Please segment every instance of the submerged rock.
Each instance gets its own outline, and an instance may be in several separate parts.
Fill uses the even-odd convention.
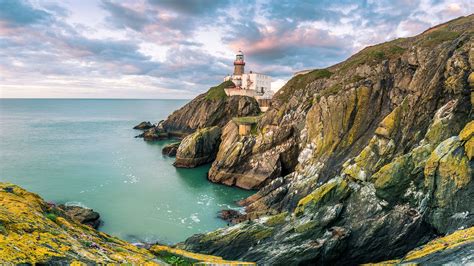
[[[73,206],[59,205],[58,207],[63,210],[68,215],[73,219],[78,222],[82,224],[88,225],[96,229],[100,226],[101,222],[99,213],[92,210],[92,209],[80,207],[81,206]]]
[[[133,129],[144,130],[150,129],[151,128],[155,126],[150,122],[148,121],[144,121],[134,127]]]
[[[215,158],[220,141],[221,133],[221,129],[217,126],[212,127],[200,129],[194,133],[184,138],[179,145],[176,155],[176,160],[173,165],[177,167],[187,168],[191,168],[207,163],[212,162]]]
[[[176,156],[178,148],[180,144],[180,142],[173,142],[175,143],[168,144],[163,147],[162,152],[163,155],[168,155],[166,156],[172,157]]]

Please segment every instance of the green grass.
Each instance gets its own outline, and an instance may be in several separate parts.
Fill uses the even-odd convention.
[[[245,117],[235,117],[232,119],[235,123],[240,124],[253,124],[257,123],[260,116],[249,116]]]
[[[162,251],[160,252],[155,254],[158,258],[172,265],[178,265],[189,266],[193,265],[196,261],[170,253],[168,252]]]
[[[7,233],[7,230],[4,225],[0,223],[0,234],[7,235],[8,231]]]
[[[333,73],[326,69],[317,69],[305,74],[295,76],[285,84],[285,86],[276,94],[276,98],[284,102],[290,101],[289,100],[296,90],[304,90],[308,84],[316,80],[324,78],[330,78]]]
[[[232,81],[229,80],[222,83],[217,86],[213,87],[210,88],[207,93],[205,97],[208,100],[216,100],[225,99],[228,97],[227,96],[224,89],[226,88],[234,85]]]
[[[460,36],[460,33],[451,31],[444,29],[441,29],[428,33],[419,40],[418,44],[424,47],[431,47],[439,44],[446,41],[451,41],[455,39]]]
[[[400,56],[406,49],[401,47],[391,42],[385,43],[369,47],[364,48],[363,50],[349,58],[346,62],[343,63],[340,69],[341,72],[344,73],[348,70],[356,67],[360,65],[365,64],[374,65],[383,61],[383,60],[390,59]]]
[[[84,246],[88,248],[90,248],[92,246],[92,242],[91,241],[79,240],[80,243]]]
[[[51,220],[51,221],[56,222],[57,218],[57,215],[53,213],[48,213],[44,216],[47,216],[45,217]]]

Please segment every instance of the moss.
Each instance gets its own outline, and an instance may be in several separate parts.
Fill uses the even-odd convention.
[[[57,215],[56,215],[53,213],[48,213],[44,216],[47,216],[45,217],[51,220],[51,221],[56,222],[57,220]]]
[[[375,181],[374,185],[376,189],[376,195],[390,202],[395,202],[401,199],[401,196],[408,187],[412,178],[411,172],[414,167],[412,158],[410,154],[398,157],[388,164],[382,167],[378,172],[373,175],[373,178]]]
[[[471,182],[473,173],[470,165],[470,161],[465,153],[463,144],[459,139],[459,137],[455,136],[441,142],[431,154],[426,163],[424,171],[425,181],[425,186],[431,190],[434,190],[435,194],[434,195],[438,205],[441,208],[447,205],[450,201],[451,196]]]
[[[172,257],[182,258],[181,259],[182,264],[178,265],[197,265],[196,262],[206,262],[216,264],[226,264],[253,265],[257,265],[252,262],[244,262],[232,261],[224,260],[222,257],[203,254],[195,253],[180,249],[176,248],[172,248],[167,246],[157,245],[153,245],[150,249],[150,251],[159,257],[165,259],[168,263],[172,263],[172,261],[178,261],[175,259],[171,260]]]
[[[284,223],[288,214],[287,212],[283,212],[276,215],[274,215],[268,218],[268,219],[265,223],[265,225],[275,227],[273,226],[279,225]]]
[[[218,100],[225,99],[228,97],[225,92],[225,89],[229,87],[234,86],[234,84],[233,82],[229,80],[230,81],[225,81],[219,85],[214,87],[211,87],[206,94],[205,99],[210,100]]]
[[[257,123],[260,116],[248,116],[246,117],[235,117],[231,120],[234,120],[232,121],[238,124],[253,124]]]
[[[300,233],[304,233],[311,230],[317,226],[319,224],[315,221],[310,221],[308,222],[307,222],[298,226],[295,228],[295,232]]]
[[[295,210],[295,214],[298,215],[304,213],[306,207],[315,207],[328,201],[333,200],[338,201],[343,199],[347,196],[349,192],[349,188],[347,182],[343,179],[338,178],[337,180],[332,180],[324,184],[317,188],[312,192],[298,202],[297,208]]]
[[[307,85],[316,80],[326,78],[330,78],[333,73],[326,69],[317,69],[305,74],[295,76],[291,79],[279,90],[275,96],[279,100],[287,103],[294,94],[295,96],[295,92],[299,90],[304,91]]]
[[[401,55],[406,49],[401,47],[396,44],[398,40],[393,41],[365,48],[363,50],[349,58],[348,60],[341,65],[339,74],[345,74],[348,70],[363,64],[374,65],[379,63],[384,60],[389,59],[395,58]]]
[[[260,230],[253,235],[254,237],[257,241],[267,238],[271,236],[273,232],[273,229],[269,228],[265,228],[262,230]]]

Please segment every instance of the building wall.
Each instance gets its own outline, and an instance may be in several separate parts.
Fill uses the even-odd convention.
[[[266,91],[270,91],[271,89],[271,77],[263,74],[255,73],[247,73],[242,75],[242,88],[250,90],[253,90],[257,92],[257,94],[260,94]]]
[[[251,125],[241,124],[239,126],[239,135],[243,136],[248,135],[250,134],[251,130]]]
[[[252,90],[238,89],[224,89],[227,95],[230,96],[240,95],[243,96],[255,97],[256,96],[256,92]]]

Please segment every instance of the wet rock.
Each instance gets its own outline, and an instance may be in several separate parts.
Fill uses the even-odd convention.
[[[176,142],[174,143],[168,144],[163,147],[162,152],[163,155],[168,155],[166,156],[172,157],[176,156],[178,148],[180,144],[180,142]]]
[[[150,122],[148,121],[144,121],[134,127],[133,129],[144,130],[150,129],[151,128],[155,126]]]
[[[184,138],[179,145],[176,155],[176,160],[173,165],[176,167],[187,168],[191,168],[207,163],[211,162],[215,159],[219,145],[220,141],[221,133],[221,129],[217,126],[206,128],[201,129],[190,135]]]
[[[78,206],[77,206],[58,205],[59,208],[63,210],[69,216],[76,221],[83,224],[88,225],[96,229],[100,226],[101,222],[100,218],[100,214],[91,209],[85,208]]]
[[[220,210],[218,217],[226,221],[233,222],[233,221],[238,219],[242,217],[243,215],[238,211],[230,209]]]

